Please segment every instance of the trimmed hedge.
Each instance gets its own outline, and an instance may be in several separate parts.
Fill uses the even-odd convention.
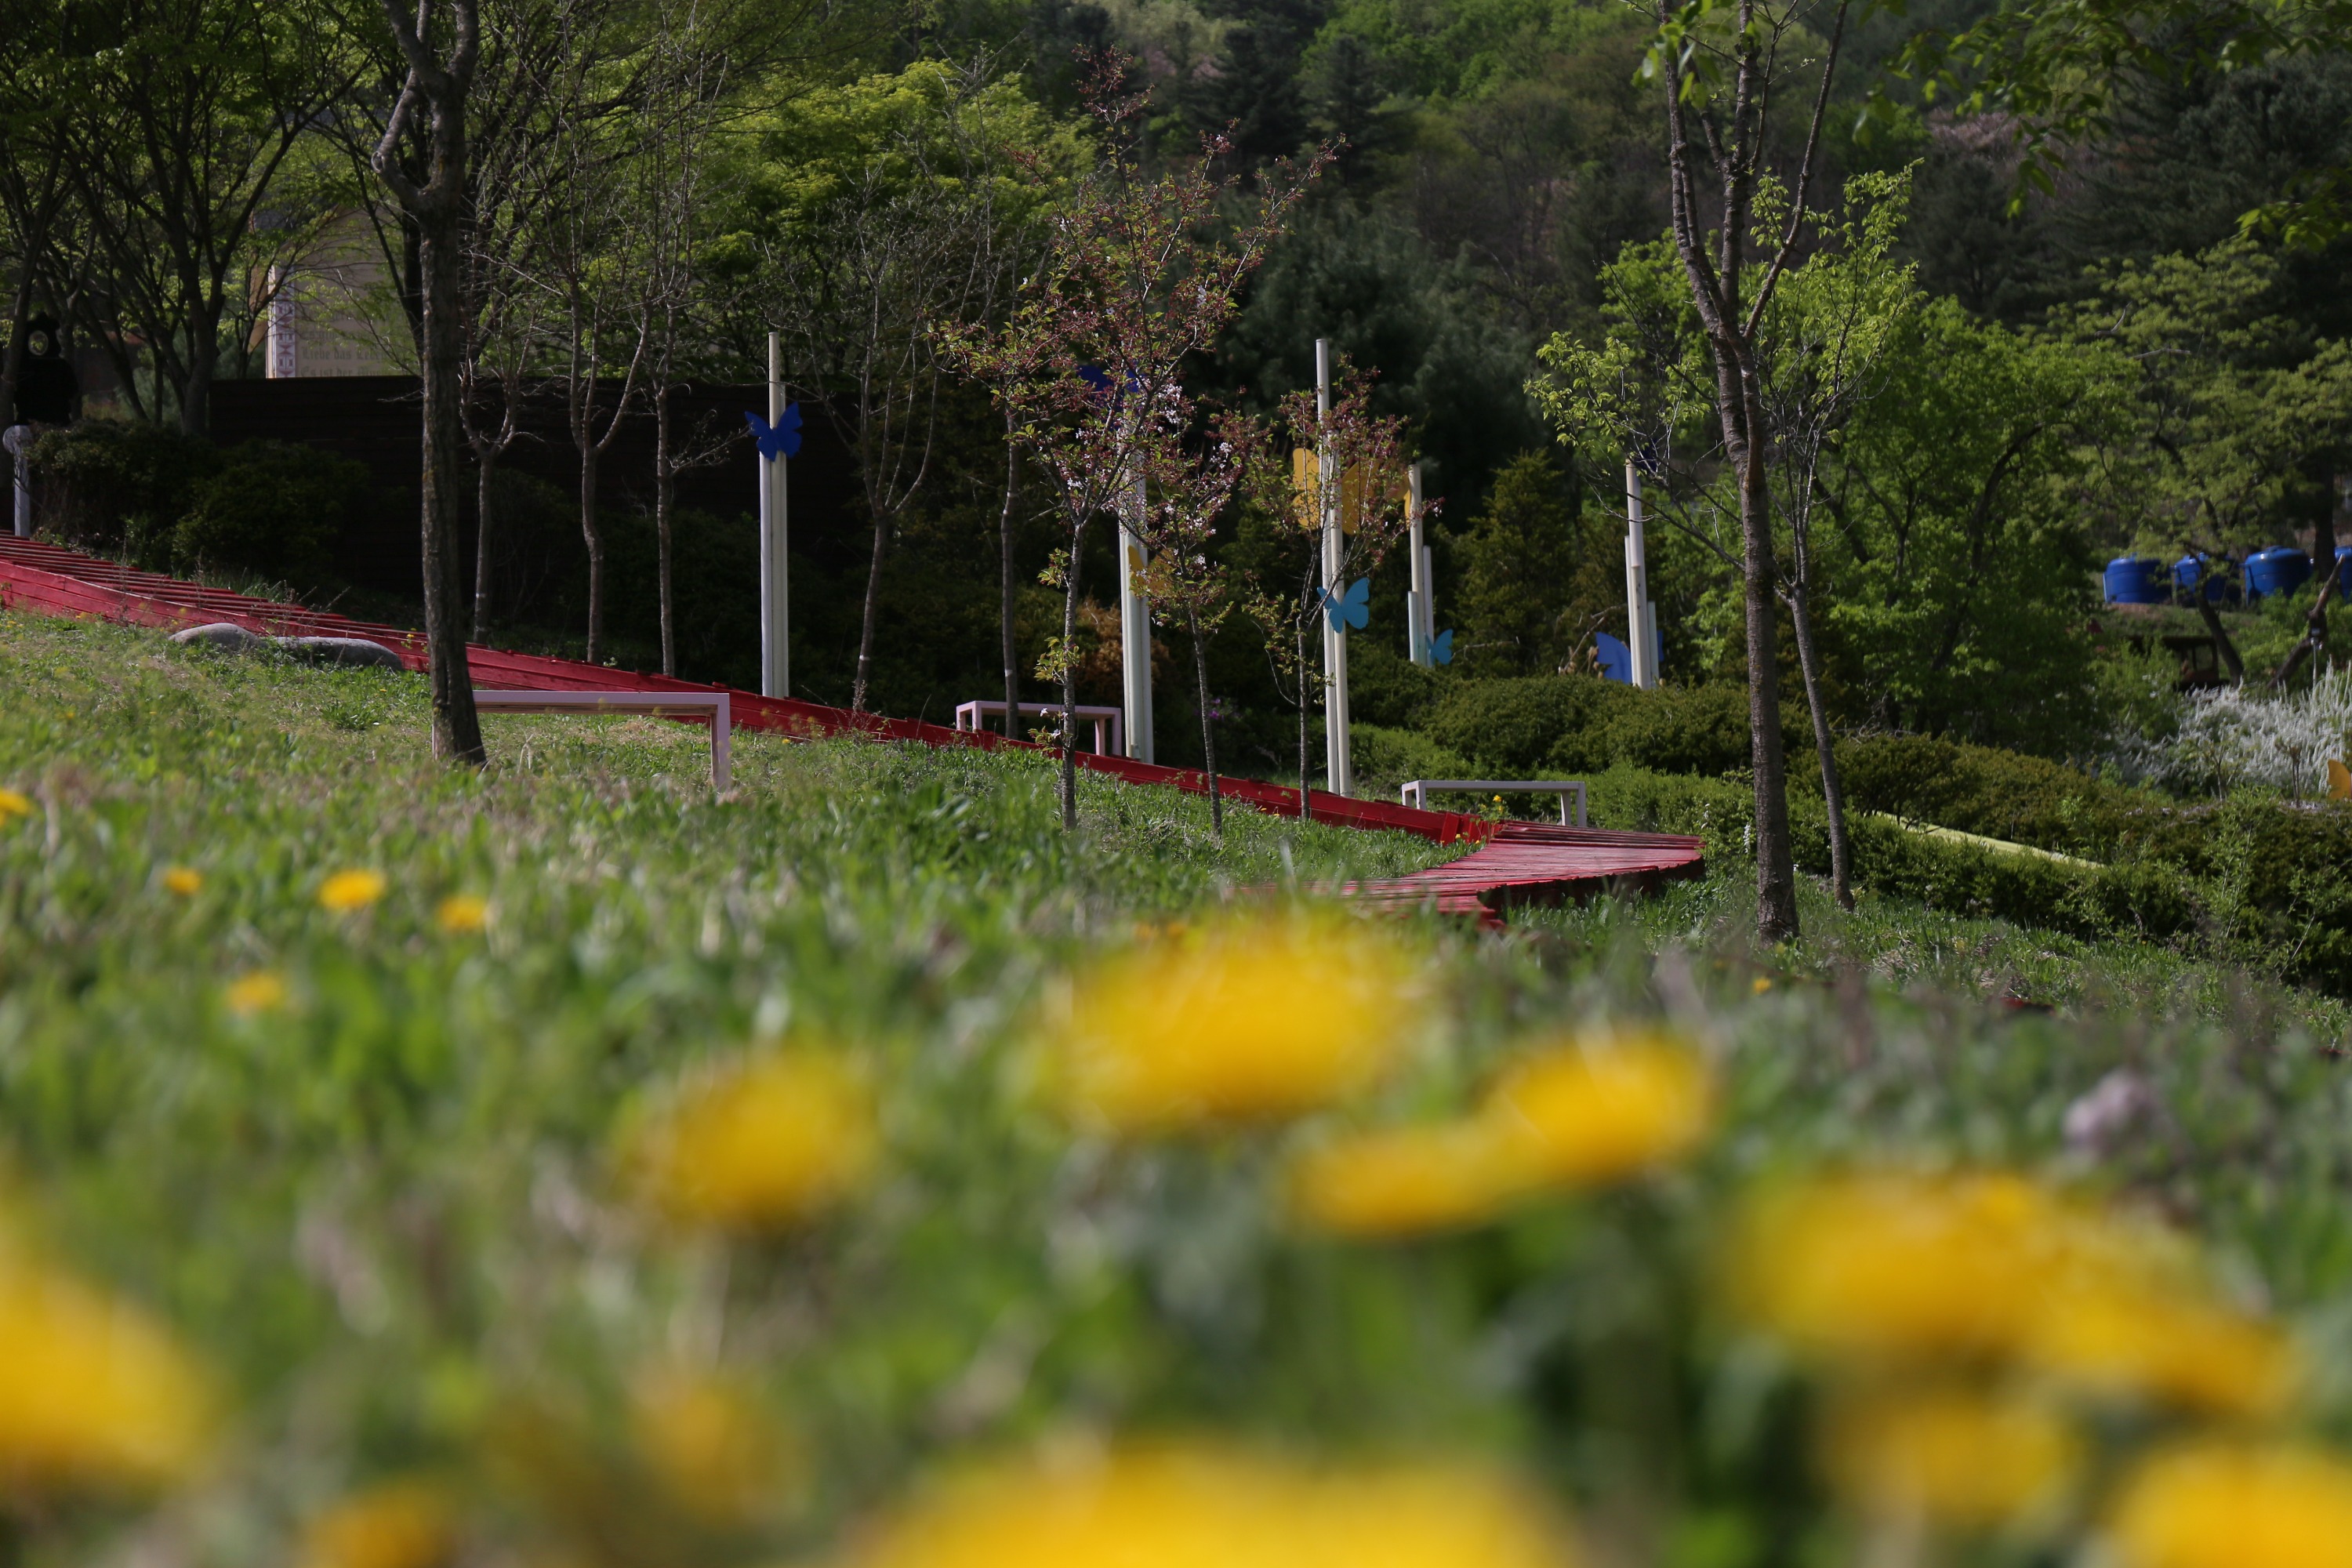
[[[1663,688],[1647,693],[1589,674],[1457,682],[1435,700],[1420,728],[1432,739],[1497,776],[1534,776],[1547,772],[1590,773],[1622,763],[1657,771],[1717,774],[1747,769],[1751,758],[1746,689],[1727,684]]]
[[[2127,857],[2089,867],[2008,853],[1909,831],[1896,822],[1858,812],[1852,822],[1858,888],[1959,913],[2084,937],[2153,941],[2263,969],[2340,996],[2352,992],[2352,806],[2295,807],[2254,796],[2211,806],[2176,809],[2164,831],[2126,844]],[[1717,861],[1752,856],[1752,793],[1738,781],[1667,775],[1621,765],[1591,776],[1592,820],[1601,826],[1698,834]],[[1829,864],[1826,816],[1818,798],[1796,794],[1790,801],[1794,857],[1801,869],[1825,876]]]

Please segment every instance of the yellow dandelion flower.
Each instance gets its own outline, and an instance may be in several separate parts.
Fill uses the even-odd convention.
[[[864,1083],[838,1056],[803,1049],[760,1057],[715,1071],[689,1086],[670,1106],[641,1121],[624,1137],[623,1162],[645,1198],[675,1218],[730,1227],[758,1229],[797,1224],[840,1202],[861,1184],[875,1163],[879,1143],[871,1096]]]
[[[1955,1390],[1853,1396],[1832,1406],[1823,1442],[1824,1468],[1839,1492],[1864,1511],[1917,1517],[1946,1526],[1977,1530],[2013,1524],[2058,1507],[2081,1468],[2084,1448],[2074,1432],[2045,1405]]]
[[[13,789],[0,788],[0,821],[14,817],[30,816],[36,810],[34,802],[25,795]]]
[[[746,1523],[774,1508],[796,1468],[797,1455],[788,1435],[741,1393],[710,1375],[662,1368],[639,1377],[631,1392],[632,1429],[638,1453],[675,1499],[694,1517],[719,1525]]]
[[[299,1562],[301,1568],[438,1568],[454,1558],[458,1536],[456,1506],[444,1489],[425,1480],[407,1479],[383,1483],[344,1499],[313,1519],[305,1530]]]
[[[1207,1449],[1121,1450],[1104,1457],[1006,1468],[965,1479],[906,1512],[855,1560],[860,1568],[1293,1568],[1301,1563],[1345,1563],[1349,1568],[1569,1568],[1575,1559],[1558,1527],[1528,1497],[1495,1477],[1463,1469],[1399,1469],[1326,1475],[1279,1460]]]
[[[229,984],[226,992],[226,1003],[233,1014],[247,1017],[281,1007],[287,1000],[288,989],[283,978],[272,971],[256,971],[243,975]]]
[[[1751,994],[1759,995],[1769,992],[1773,987],[1773,982],[1770,977],[1759,975],[1753,981],[1751,986]]]
[[[1487,1101],[1484,1115],[1529,1144],[1529,1158],[1546,1181],[1581,1186],[1615,1180],[1687,1152],[1701,1142],[1711,1126],[1714,1089],[1705,1064],[1688,1048],[1659,1036],[1632,1035],[1591,1038],[1555,1047],[1523,1060],[1503,1077]]]
[[[1065,1014],[1049,1032],[1056,1082],[1072,1110],[1127,1134],[1165,1131],[1208,1123],[1286,1117],[1321,1107],[1370,1082],[1394,1061],[1418,1019],[1413,989],[1402,954],[1367,931],[1300,921],[1269,921],[1227,926],[1191,942],[1155,945],[1109,962],[1077,982]]]
[[[2158,1454],[2123,1486],[2109,1522],[2109,1537],[2118,1568],[2337,1568],[2352,1560],[2352,1466],[2332,1456],[2292,1448],[2244,1448],[2216,1443],[2198,1443]]]
[[[1743,1307],[1765,1326],[1815,1352],[1871,1356],[1960,1355],[2002,1359],[2031,1367],[2094,1394],[2147,1399],[2223,1415],[2276,1415],[2293,1397],[2300,1363],[2281,1331],[2219,1303],[2180,1237],[2061,1197],[2012,1175],[1927,1178],[1882,1174],[1833,1179],[1772,1194],[1749,1212],[1735,1251],[1733,1283]]]
[[[1360,1237],[1402,1237],[1483,1224],[1539,1182],[1526,1141],[1500,1136],[1485,1119],[1465,1119],[1433,1125],[1380,1130],[1352,1136],[1306,1151],[1289,1167],[1291,1209],[1307,1224],[1335,1234]]]
[[[474,934],[486,929],[488,912],[488,900],[477,895],[456,894],[443,900],[436,910],[436,922],[442,931],[450,934]]]
[[[386,878],[380,872],[365,869],[338,871],[328,877],[321,885],[318,895],[320,906],[331,912],[347,913],[368,908],[380,900],[387,889]]]
[[[67,1277],[18,1259],[0,1263],[0,1477],[41,1490],[149,1489],[184,1479],[197,1468],[210,1442],[214,1406],[209,1384],[167,1331],[144,1314]]]
[[[2066,1258],[2065,1215],[2049,1194],[2021,1179],[1997,1175],[1932,1178],[1876,1174],[1825,1180],[1765,1195],[1747,1214],[1734,1249],[1733,1288],[1741,1306],[1762,1324],[1809,1350],[1865,1354],[1981,1353],[2011,1351],[2019,1344]]]
[[[2143,1397],[2217,1415],[2267,1418],[2281,1414],[2292,1401],[2303,1370],[2294,1348],[2280,1328],[2198,1298],[2194,1283],[2154,1280],[2138,1289],[2126,1282],[2086,1281],[2084,1289],[2060,1289],[2032,1323],[2023,1352],[2028,1361],[2088,1391],[2119,1396]]]
[[[171,892],[181,897],[191,897],[201,891],[205,879],[201,872],[188,868],[175,866],[165,868],[162,877],[163,885]]]

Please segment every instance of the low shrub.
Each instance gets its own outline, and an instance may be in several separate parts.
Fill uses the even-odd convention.
[[[1425,778],[1465,778],[1477,776],[1471,762],[1417,731],[1364,723],[1351,723],[1349,729],[1352,757],[1360,794],[1393,798],[1399,786],[1411,780]],[[1432,805],[1458,809],[1464,804],[1458,799]]]
[[[1722,683],[1643,691],[1591,675],[1570,675],[1456,682],[1432,704],[1421,728],[1441,744],[1499,776],[1526,776],[1540,773],[1586,773],[1626,763],[1665,773],[1720,774],[1747,769],[1752,757],[1745,687]]]
[[[1882,736],[1841,741],[1836,751],[1847,799],[1858,811],[1874,811],[2092,858],[2109,858],[2135,818],[2165,803],[2144,792],[2106,784],[2066,764],[1988,746],[1925,736]]]
[[[77,546],[108,554],[127,553],[144,567],[168,568],[173,531],[190,506],[196,486],[221,468],[221,455],[206,441],[144,422],[100,418],[41,435],[33,445],[28,458],[38,478],[42,527]]]
[[[302,584],[316,583],[327,572],[331,550],[350,513],[366,491],[368,475],[362,464],[310,446],[274,441],[252,441],[227,451],[216,470],[194,484],[190,507],[173,532],[174,553],[181,561],[206,567],[234,567],[266,573]]]

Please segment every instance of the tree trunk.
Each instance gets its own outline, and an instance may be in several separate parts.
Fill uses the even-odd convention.
[[[1760,435],[1765,423],[1745,344],[1717,342],[1718,401],[1733,469],[1738,475],[1755,815],[1759,939],[1770,944],[1795,939],[1800,930],[1786,795],[1786,777],[1778,694],[1775,574],[1769,498]]]
[[[1211,706],[1204,640],[1197,610],[1187,608],[1187,620],[1194,652],[1197,699],[1199,702],[1204,750],[1204,762],[1212,815],[1213,835],[1222,841],[1222,807],[1217,760],[1214,743],[1214,722]]]
[[[458,526],[462,509],[460,409],[464,322],[458,298],[462,258],[454,208],[426,233],[420,251],[424,291],[422,555],[425,628],[429,651],[434,749],[439,758],[481,765],[486,760],[467,664]]]
[[[4,355],[0,355],[0,429],[15,424],[16,393],[29,334],[26,323],[31,306],[34,280],[32,262],[28,255],[21,265],[9,320]]]
[[[878,599],[878,589],[889,533],[887,519],[878,510],[875,511],[871,558],[863,609],[859,647],[853,689],[852,711],[865,711],[870,679],[870,662],[875,637]]]
[[[209,436],[209,395],[214,378],[218,325],[216,310],[198,309],[189,323],[191,352],[184,386],[178,387],[182,434],[200,438]]]
[[[599,451],[593,442],[584,441],[581,448],[580,490],[579,500],[583,532],[589,557],[589,583],[586,662],[600,663],[604,599],[604,549],[597,510],[597,477]]]
[[[667,386],[656,395],[656,513],[657,542],[657,582],[662,672],[665,677],[676,678],[672,560],[672,516],[676,479],[671,464],[671,416]]]
[[[2200,618],[2216,643],[2217,650],[2233,682],[2242,685],[2246,678],[2242,660],[2205,590],[2205,578],[2200,574],[2195,597]]]
[[[485,636],[489,621],[491,596],[490,580],[493,508],[493,480],[499,452],[494,447],[485,447],[477,449],[477,545],[473,614],[474,636]]]
[[[1786,601],[1790,612],[1805,692],[1819,755],[1829,831],[1833,895],[1841,908],[1850,910],[1855,906],[1852,888],[1852,851],[1843,799],[1842,781],[1834,757],[1832,731],[1827,717],[1811,621],[1809,591],[1801,573]]]
[[[1005,712],[1004,732],[1008,740],[1019,739],[1019,688],[1015,623],[1015,579],[1013,524],[1016,506],[1018,447],[1013,438],[1013,419],[1007,414],[1007,461],[1004,500],[1000,524],[1002,605],[1001,610]]]

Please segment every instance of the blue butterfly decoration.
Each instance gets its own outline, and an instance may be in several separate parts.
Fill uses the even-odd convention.
[[[796,457],[802,446],[802,418],[796,403],[787,403],[780,417],[772,426],[755,412],[746,411],[745,418],[754,435],[760,454],[766,460]]]
[[[1336,634],[1350,626],[1360,628],[1368,625],[1370,578],[1360,578],[1340,594],[1335,594],[1327,588],[1318,590],[1330,628]]]
[[[1454,630],[1449,628],[1431,639],[1429,646],[1430,656],[1434,664],[1442,666],[1450,665],[1454,653],[1453,647]]]

